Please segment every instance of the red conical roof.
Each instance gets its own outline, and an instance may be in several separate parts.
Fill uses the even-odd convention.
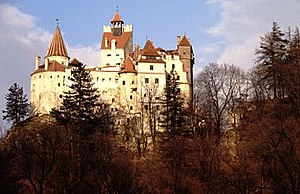
[[[179,43],[178,46],[191,46],[191,44],[187,37],[186,36],[185,34]]]
[[[136,71],[132,62],[132,61],[130,57],[127,57],[125,61],[122,65],[120,69],[119,73],[136,73]]]
[[[68,57],[67,49],[66,49],[60,30],[58,26],[57,27],[54,34],[48,50],[46,55],[47,57],[52,56],[63,56]]]
[[[111,19],[111,23],[116,22],[122,22],[123,24],[123,20],[122,20],[120,15],[118,11],[117,11],[114,16],[112,20]]]
[[[150,56],[159,57],[160,56],[157,52],[152,42],[153,41],[147,40],[146,44],[145,45],[143,50],[143,54],[142,55],[146,56]]]

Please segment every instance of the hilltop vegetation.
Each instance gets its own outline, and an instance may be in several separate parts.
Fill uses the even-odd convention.
[[[299,164],[300,144],[300,34],[297,28],[284,34],[275,22],[272,31],[261,37],[260,47],[256,52],[256,65],[247,75],[235,65],[221,64],[208,64],[196,77],[194,83],[194,98],[187,108],[183,103],[175,73],[171,72],[162,98],[163,110],[155,112],[161,116],[159,125],[164,128],[164,132],[155,130],[155,125],[150,127],[151,135],[134,133],[137,126],[132,122],[127,123],[123,132],[116,131],[110,124],[116,121],[115,115],[111,114],[106,104],[98,101],[88,75],[80,66],[73,71],[85,76],[81,84],[74,75],[74,85],[64,94],[62,107],[53,111],[51,115],[45,115],[28,119],[12,127],[1,141],[0,162],[0,193],[142,193],[299,193],[300,168]]]

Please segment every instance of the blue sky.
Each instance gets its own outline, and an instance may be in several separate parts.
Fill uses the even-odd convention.
[[[0,109],[4,109],[4,97],[10,85],[16,82],[23,86],[26,93],[29,94],[30,75],[34,67],[34,59],[36,55],[44,56],[56,26],[55,18],[59,18],[60,27],[71,58],[76,57],[88,65],[100,65],[100,44],[103,25],[109,25],[118,5],[122,19],[128,24],[132,24],[134,28],[134,43],[144,46],[147,36],[153,41],[155,46],[173,50],[176,46],[176,36],[186,34],[192,42],[196,59],[196,63],[194,68],[195,74],[204,66],[211,62],[235,64],[247,70],[253,66],[254,52],[259,45],[259,37],[270,31],[273,21],[277,21],[282,29],[286,31],[289,26],[294,27],[300,25],[300,18],[299,14],[300,0],[175,0],[111,0],[107,1],[91,0],[87,1],[73,0],[0,0]]]

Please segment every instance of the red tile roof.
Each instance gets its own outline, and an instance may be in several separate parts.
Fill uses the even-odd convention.
[[[123,32],[121,36],[113,36],[112,32],[104,32],[102,38],[101,49],[111,49],[111,42],[113,39],[116,40],[116,48],[119,48],[124,49],[126,45],[130,40],[130,39],[132,36],[132,32]],[[105,47],[105,44],[106,38],[108,42],[107,47]]]
[[[110,21],[113,22],[122,22],[123,24],[123,22],[118,11],[117,11],[114,16],[112,20]]]
[[[153,41],[148,40],[147,41],[144,47],[142,55],[145,56],[149,56],[158,57],[160,56],[157,52],[152,42]]]
[[[48,69],[46,71],[45,69],[45,65],[39,66],[40,67],[31,74],[33,74],[41,72],[49,72],[47,71],[55,72],[59,71],[64,72],[65,70],[65,66],[54,60],[52,61],[50,61],[48,65]]]
[[[52,40],[50,44],[50,46],[47,52],[47,55],[45,56],[63,56],[68,57],[67,49],[66,49],[60,30],[58,26],[57,27],[53,36]]]
[[[119,73],[137,73],[132,62],[131,58],[129,57],[127,57],[125,61],[122,65],[120,69]]]
[[[191,46],[191,44],[187,37],[186,36],[185,34],[179,43],[178,46]]]
[[[70,65],[73,65],[74,66],[82,64],[80,61],[75,58],[71,60]]]

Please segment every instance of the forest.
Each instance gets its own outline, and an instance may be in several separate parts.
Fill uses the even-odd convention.
[[[180,92],[176,71],[171,71],[168,75],[165,89],[160,102],[162,108],[158,111],[150,91],[147,97],[147,108],[144,115],[149,123],[149,134],[140,129],[141,124],[135,116],[123,126],[121,132],[116,130],[112,125],[120,115],[112,113],[108,105],[103,102],[93,85],[91,76],[82,63],[73,69],[71,78],[72,84],[64,94],[62,105],[58,108],[52,110],[50,115],[37,116],[29,105],[21,87],[16,84],[12,85],[6,97],[7,102],[3,118],[12,122],[12,126],[0,142],[0,193],[32,193],[36,194],[65,193],[85,194],[90,193],[130,194],[147,193],[172,193],[176,194],[193,193],[205,194],[238,193],[242,194],[255,193],[300,193],[300,33],[298,28],[282,30],[278,24],[274,21],[272,29],[260,37],[260,45],[255,52],[255,61],[252,69],[245,73],[237,64],[213,63],[206,65],[194,78],[193,100],[187,102]]]

